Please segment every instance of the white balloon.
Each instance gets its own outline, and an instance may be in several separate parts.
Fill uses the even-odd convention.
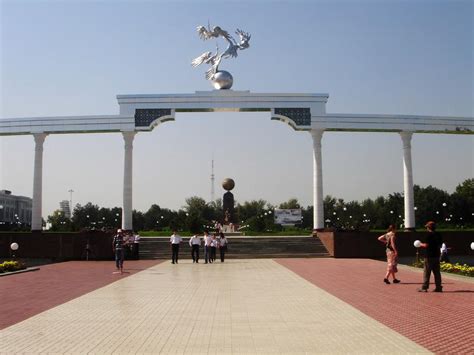
[[[472,242],[471,245],[471,249],[474,250],[474,242]]]
[[[18,250],[19,246],[18,243],[15,242],[10,245],[11,250],[15,251]]]
[[[416,240],[414,243],[414,246],[417,248],[419,248],[421,244],[421,241],[420,240]]]

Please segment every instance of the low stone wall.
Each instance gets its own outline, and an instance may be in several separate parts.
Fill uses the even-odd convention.
[[[338,258],[382,258],[386,256],[384,245],[376,239],[383,233],[371,232],[361,232],[323,231],[317,233],[317,237],[319,237],[331,256]],[[450,255],[473,255],[474,259],[474,252],[470,249],[470,245],[474,240],[474,232],[441,232],[444,241],[450,249]],[[413,245],[414,240],[426,240],[427,232],[397,232],[396,244],[400,257],[416,255],[416,249]]]
[[[112,244],[113,235],[101,232],[58,233],[36,233],[26,232],[24,233],[0,233],[0,257],[6,258],[11,256],[10,244],[14,242],[19,243],[19,248],[15,255],[20,258],[44,258],[56,260],[80,260],[86,258],[86,245],[89,241],[90,249],[89,258],[96,260],[108,260],[113,259]]]

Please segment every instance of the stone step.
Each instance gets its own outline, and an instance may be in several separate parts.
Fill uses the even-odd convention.
[[[304,237],[234,237],[228,238],[229,242],[229,250],[226,254],[226,258],[232,259],[239,258],[284,258],[299,257],[303,258],[308,257],[328,257],[329,255],[324,246],[318,238]],[[167,259],[171,257],[171,250],[168,237],[147,237],[140,240],[140,259]],[[191,249],[187,243],[189,239],[185,238],[180,248],[180,256],[186,258],[190,257]],[[204,254],[203,247],[200,248],[201,259]]]

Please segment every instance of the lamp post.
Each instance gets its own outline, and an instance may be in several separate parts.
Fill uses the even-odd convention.
[[[18,243],[15,242],[11,244],[10,247],[12,254],[12,258],[14,261],[15,257],[15,253],[18,249],[19,247]]]

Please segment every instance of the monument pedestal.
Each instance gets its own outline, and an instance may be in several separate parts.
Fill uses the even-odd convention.
[[[227,236],[241,236],[244,234],[236,229],[238,227],[232,224],[224,224],[222,227],[222,232]]]

